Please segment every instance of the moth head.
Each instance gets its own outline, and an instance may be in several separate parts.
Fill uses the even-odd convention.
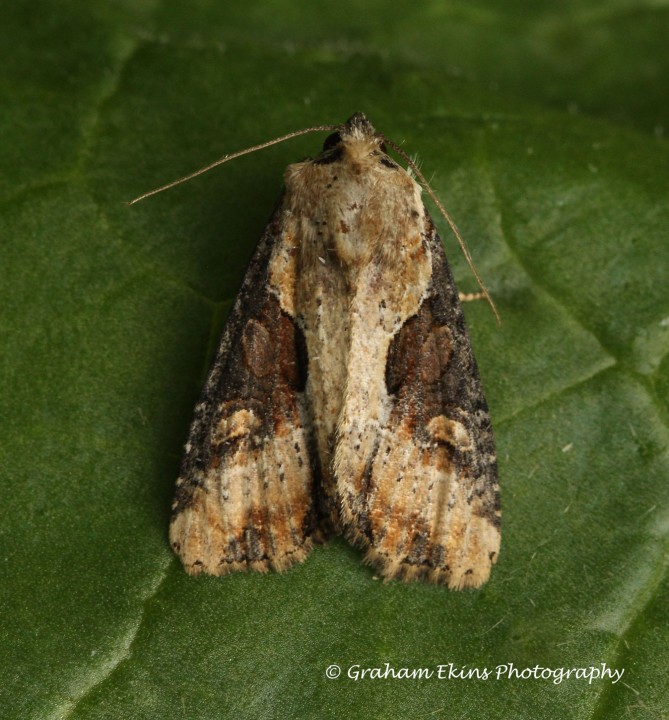
[[[342,125],[340,130],[343,135],[347,135],[359,138],[371,138],[375,137],[377,133],[374,127],[364,114],[365,113],[358,112],[352,116]]]
[[[329,164],[342,158],[344,154],[344,145],[363,144],[369,147],[370,155],[379,157],[384,166],[398,168],[387,156],[387,148],[382,135],[376,132],[374,127],[364,114],[359,112],[353,115],[334,132],[328,136],[324,142],[322,152],[314,162],[318,164]]]
[[[383,135],[377,132],[364,113],[358,112],[349,118],[344,124],[340,126],[339,131],[331,136],[348,137],[354,139],[371,141],[375,142],[384,153],[387,153]]]

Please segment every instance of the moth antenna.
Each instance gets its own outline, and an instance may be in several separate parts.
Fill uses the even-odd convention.
[[[384,136],[380,135],[385,143],[391,147],[406,161],[428,193],[431,198],[449,225],[452,231],[456,237],[468,264],[478,283],[496,318],[497,322],[501,325],[501,318],[493,301],[474,264],[468,249],[457,227],[432,189],[425,177],[416,164],[404,150],[395,142]]]
[[[224,156],[212,163],[174,181],[140,195],[126,204],[131,205],[163,191],[190,180],[222,164],[239,157],[268,147],[301,135],[317,132],[338,130],[341,125],[322,125],[295,131],[263,143]]]

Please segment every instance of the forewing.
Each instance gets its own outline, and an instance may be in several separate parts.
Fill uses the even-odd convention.
[[[386,425],[380,429],[377,449],[367,465],[362,485],[363,497],[352,523],[353,537],[367,547],[366,559],[387,578],[416,579],[422,578],[454,588],[477,587],[488,579],[492,564],[497,560],[500,544],[500,513],[495,452],[488,410],[453,279],[438,236],[431,222],[428,238],[432,259],[432,281],[416,315],[407,320],[392,340],[387,358],[385,380],[392,407]]]
[[[268,226],[252,260],[225,329],[214,364],[211,369],[195,412],[177,486],[169,539],[188,572],[218,575],[237,570],[282,570],[303,559],[309,551],[314,524],[311,434],[305,416],[303,393],[307,368],[306,352],[303,335],[268,283],[271,265],[284,240],[280,207]]]

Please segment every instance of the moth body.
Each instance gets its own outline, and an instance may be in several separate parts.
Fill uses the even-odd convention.
[[[170,537],[188,572],[222,574],[236,570],[282,570],[305,558],[314,540],[333,532],[343,533],[365,551],[365,560],[386,578],[425,579],[455,588],[476,587],[486,581],[499,552],[500,517],[495,454],[488,412],[455,288],[436,229],[421,200],[421,186],[386,154],[383,141],[363,114],[356,114],[327,140],[320,156],[287,167],[284,194],[259,244],[230,317],[195,414],[177,487]]]

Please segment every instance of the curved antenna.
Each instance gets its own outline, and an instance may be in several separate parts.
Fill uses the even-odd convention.
[[[147,192],[135,198],[126,204],[131,205],[192,179],[222,164],[239,157],[268,147],[298,136],[315,132],[332,131],[339,129],[341,125],[333,125],[323,125],[295,131],[266,142],[224,156],[210,164],[167,184]]]

